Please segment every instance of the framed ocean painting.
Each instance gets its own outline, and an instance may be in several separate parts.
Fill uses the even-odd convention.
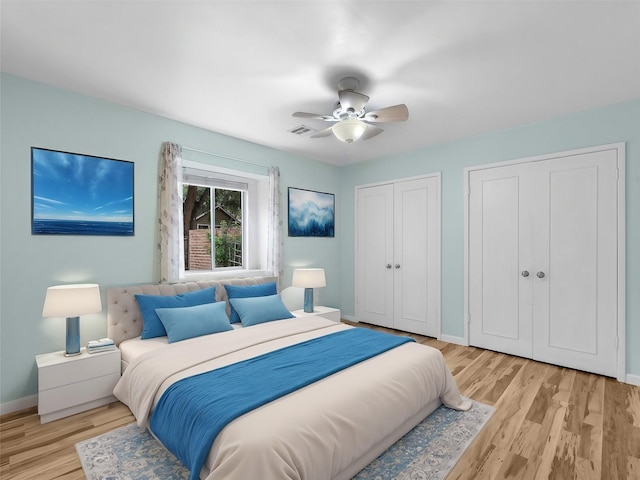
[[[32,147],[31,152],[32,180],[32,235],[89,235],[134,236],[134,162]]]
[[[334,237],[335,213],[335,198],[333,194],[288,187],[288,235],[291,237]]]

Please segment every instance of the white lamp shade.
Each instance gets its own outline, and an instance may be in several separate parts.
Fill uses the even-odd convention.
[[[87,314],[100,312],[102,309],[99,285],[95,284],[76,284],[72,285],[62,285],[49,287],[47,290],[42,315],[44,317],[74,317]]]
[[[304,269],[295,269],[293,273],[292,282],[292,286],[296,287],[311,288],[326,287],[325,271],[321,268],[306,268]]]
[[[337,123],[332,127],[332,131],[338,139],[346,143],[352,143],[360,139],[366,130],[366,124],[360,120],[354,119],[346,119],[348,120],[343,120]]]

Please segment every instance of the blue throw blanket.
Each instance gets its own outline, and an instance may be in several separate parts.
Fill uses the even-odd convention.
[[[190,471],[190,480],[197,480],[201,469],[213,442],[220,431],[234,419],[269,402],[337,372],[405,343],[414,339],[360,328],[353,328],[310,340],[214,370],[183,379],[170,386],[161,397],[152,415],[150,425],[152,431],[168,449],[174,453]]]

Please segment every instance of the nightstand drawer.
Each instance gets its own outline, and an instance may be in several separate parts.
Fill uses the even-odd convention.
[[[50,389],[116,373],[120,374],[120,353],[118,349],[113,351],[90,354],[83,352],[80,356],[74,357],[65,357],[59,353],[55,354],[51,354],[51,358],[46,358],[47,361],[40,361],[38,371],[38,382],[39,391],[49,390]],[[62,356],[59,360],[54,355]]]
[[[43,415],[66,408],[87,403],[99,399],[112,396],[114,388],[120,378],[120,373],[115,373],[108,375],[89,379],[84,381],[46,390],[40,390],[38,401],[38,414]]]

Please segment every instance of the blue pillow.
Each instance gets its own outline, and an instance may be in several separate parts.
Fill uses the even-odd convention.
[[[169,344],[190,338],[226,331],[233,330],[226,314],[226,302],[217,302],[187,307],[175,308],[157,308],[156,312],[167,332],[168,340]]]
[[[141,311],[143,319],[143,329],[141,339],[145,339],[166,336],[167,332],[155,311],[156,308],[175,308],[192,306],[215,302],[215,286],[204,289],[177,295],[170,296],[156,295],[135,295]]]
[[[270,283],[244,286],[225,285],[227,296],[230,300],[233,298],[242,298],[259,297],[278,294],[275,281]],[[232,302],[229,303],[231,304],[230,311],[230,319],[231,323],[237,323],[241,321],[240,317],[236,311]]]
[[[231,304],[236,310],[241,320],[242,325],[246,327],[270,321],[291,318],[295,317],[285,306],[278,294],[266,296],[229,299]]]

